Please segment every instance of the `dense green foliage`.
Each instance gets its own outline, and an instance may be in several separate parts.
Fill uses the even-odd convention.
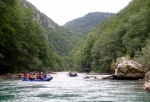
[[[114,15],[106,21],[100,23],[87,35],[79,42],[78,42],[79,38],[77,35],[66,29],[58,25],[51,20],[46,16],[35,9],[35,7],[27,7],[21,5],[24,0],[1,0],[0,3],[0,66],[0,73],[13,72],[19,72],[27,70],[42,70],[46,71],[50,70],[55,71],[69,70],[71,67],[75,70],[82,71],[88,71],[109,72],[111,65],[118,57],[127,56],[134,59],[148,68],[150,67],[150,19],[150,1],[146,0],[134,0],[125,8],[118,13]],[[80,28],[84,28],[85,32],[92,28],[85,28],[80,26]],[[69,57],[65,57],[72,48],[74,49],[69,53]],[[89,25],[87,21],[86,23],[79,22],[82,24]],[[89,23],[94,25],[94,20],[93,23]],[[77,41],[78,43],[79,44],[75,45]],[[41,18],[35,18],[37,17],[43,17]]]
[[[27,2],[23,2],[23,5],[25,5],[25,7],[31,8],[33,10],[35,19],[37,20],[46,32],[46,36],[48,40],[48,42],[52,49],[52,51],[56,52],[57,54],[61,56],[65,56],[69,54],[68,53],[74,46],[79,40],[78,34],[74,33],[69,30],[64,28],[65,27],[62,27],[57,24],[52,20],[44,14],[39,11],[35,6],[30,3],[26,1]]]
[[[75,34],[71,32],[72,31],[66,29],[62,27],[59,27],[55,29],[46,29],[46,30],[48,37],[49,44],[52,46],[53,51],[58,52],[56,53],[62,56],[64,56],[68,55],[68,53],[74,46],[79,40],[79,37]]]
[[[16,72],[28,70],[53,70],[51,69],[59,65],[58,61],[58,56],[54,53],[52,52],[50,47],[46,38],[46,34],[42,27],[40,25],[35,19],[34,21],[32,9],[26,8],[24,7],[20,4],[21,0],[1,0],[0,3],[0,52],[0,73],[12,72]]]
[[[130,56],[130,58],[134,59],[148,68],[150,67],[150,58],[149,53],[150,45],[149,41],[150,37],[150,1],[148,0],[132,0],[129,5],[108,20],[99,24],[96,28],[83,38],[73,50],[70,55],[73,61],[72,60],[73,67],[81,71],[90,71],[109,72],[110,70],[111,65],[116,59],[116,58],[124,56]]]
[[[73,20],[68,22],[62,26],[64,26],[64,27],[69,29],[82,35],[82,36],[88,33],[89,32],[97,25],[101,22],[106,20],[112,16],[113,14],[114,13],[100,12],[91,12],[93,13],[89,13],[84,16]]]
[[[61,71],[69,69],[67,64],[68,60],[65,56],[69,54],[68,53],[74,46],[79,40],[79,35],[75,33],[74,33],[69,30],[65,28],[60,26],[54,22],[48,17],[44,14],[39,11],[35,6],[30,3],[26,1],[27,2],[23,2],[23,4],[24,6],[32,9],[33,11],[34,18],[38,21],[45,31],[46,33],[46,39],[48,40],[48,44],[53,52],[55,52],[54,56],[58,59],[56,61],[54,60],[56,64],[57,61],[56,67],[50,68],[54,71]]]

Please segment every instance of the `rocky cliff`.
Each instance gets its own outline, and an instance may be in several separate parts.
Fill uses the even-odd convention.
[[[28,8],[32,9],[32,12],[33,10],[35,20],[37,20],[41,25],[45,31],[46,32],[46,36],[48,40],[50,47],[51,45],[52,50],[58,54],[63,56],[68,54],[68,53],[78,41],[79,39],[77,35],[78,34],[76,34],[65,28],[61,26],[60,26],[56,23],[50,18],[43,13],[40,12],[35,6],[30,3],[26,1],[23,1],[22,4],[24,7],[28,7]]]

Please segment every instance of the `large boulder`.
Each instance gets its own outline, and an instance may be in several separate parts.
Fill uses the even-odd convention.
[[[114,79],[143,79],[145,75],[146,71],[146,69],[140,64],[132,60],[129,60],[124,57],[122,57],[118,59],[116,63],[115,63],[111,69],[112,69],[114,73],[113,76]]]
[[[150,82],[150,71],[148,71],[145,75],[145,81]]]

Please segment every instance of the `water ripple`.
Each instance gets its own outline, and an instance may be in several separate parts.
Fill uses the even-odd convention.
[[[49,82],[25,82],[20,80],[8,81],[4,81],[0,82],[0,102],[150,102],[149,94],[150,94],[149,92],[145,92],[142,88],[143,82],[141,81],[125,80],[88,80],[82,79],[87,75],[85,74],[81,74],[80,73],[78,77],[71,77],[67,76],[65,72],[64,72],[53,75],[54,79]],[[101,75],[97,75],[97,77],[101,78],[102,76]]]

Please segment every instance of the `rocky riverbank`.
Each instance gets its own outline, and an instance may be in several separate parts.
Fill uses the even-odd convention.
[[[12,79],[19,79],[19,77],[20,79],[19,74],[14,74],[9,73],[5,74],[1,74],[0,77],[0,81]]]

